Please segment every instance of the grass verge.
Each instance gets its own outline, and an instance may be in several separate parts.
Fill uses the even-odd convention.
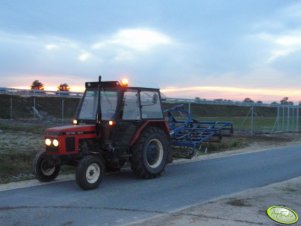
[[[10,153],[4,152],[6,153],[0,153],[0,159],[1,163],[0,168],[0,183],[6,183],[14,181],[24,180],[27,179],[31,179],[33,178],[32,169],[32,161],[34,157],[35,153],[36,152],[8,152]]]
[[[36,154],[36,152],[32,151],[28,152],[18,152],[0,153],[0,184],[19,181],[24,180],[33,179],[34,177],[32,165],[34,159]],[[60,174],[66,174],[73,173],[74,171],[74,167],[70,166],[62,166]]]

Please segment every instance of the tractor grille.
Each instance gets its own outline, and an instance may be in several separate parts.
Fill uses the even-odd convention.
[[[49,152],[57,152],[58,150],[58,148],[53,146],[46,146],[46,151]]]
[[[73,137],[67,137],[65,141],[66,143],[66,151],[69,152],[74,152],[75,150],[75,138]]]

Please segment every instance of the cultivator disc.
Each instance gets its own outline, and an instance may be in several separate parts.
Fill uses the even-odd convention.
[[[191,113],[184,109],[183,105],[177,105],[172,108],[165,111],[167,113],[169,130],[170,130],[170,134],[175,157],[180,156],[185,156],[189,158],[193,157],[202,144],[206,142],[217,142],[221,141],[222,137],[227,136],[231,136],[233,133],[233,125],[231,122],[211,121],[200,121],[193,119]],[[176,119],[175,115],[179,115],[180,119]]]

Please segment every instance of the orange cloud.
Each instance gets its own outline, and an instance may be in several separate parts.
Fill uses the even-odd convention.
[[[301,100],[301,90],[297,89],[283,89],[269,88],[265,89],[261,88],[251,88],[233,87],[211,86],[194,86],[192,87],[170,87],[162,88],[161,91],[168,97],[182,97],[191,98],[198,97],[208,99],[215,99],[219,98],[226,99],[238,100],[242,100],[246,97],[249,97],[255,100],[270,101],[278,101],[287,95],[292,101],[297,101]]]

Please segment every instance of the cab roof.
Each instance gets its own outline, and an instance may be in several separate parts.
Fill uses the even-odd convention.
[[[159,91],[159,89],[157,88],[138,87],[134,87],[122,86],[119,81],[104,81],[99,82],[86,82],[85,84],[85,88],[88,89],[98,88],[99,84],[100,84],[101,87],[106,88],[126,89],[135,89],[140,90]]]

